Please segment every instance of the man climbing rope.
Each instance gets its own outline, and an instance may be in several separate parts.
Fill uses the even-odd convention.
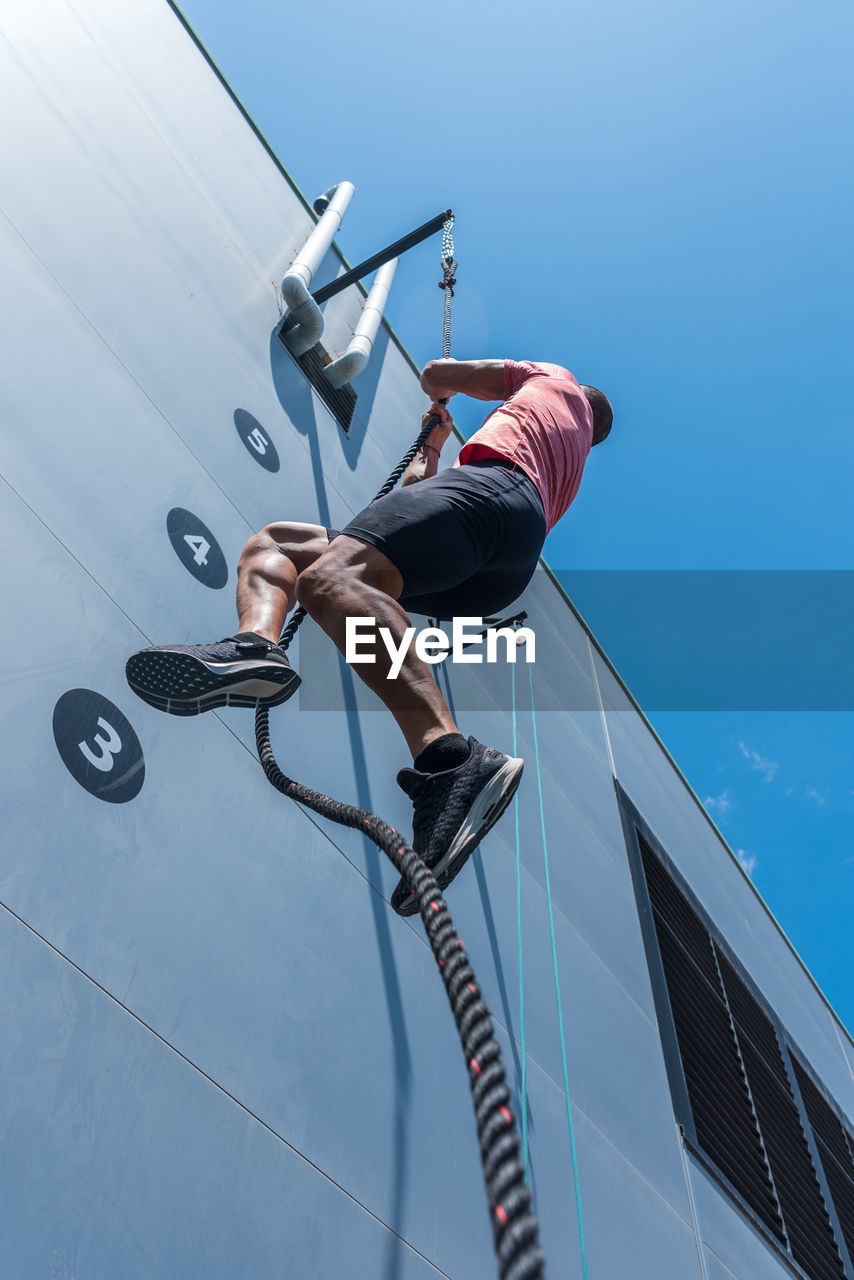
[[[301,681],[277,643],[287,614],[297,601],[344,653],[347,617],[373,617],[400,649],[410,610],[439,619],[494,615],[518,598],[534,574],[546,535],[574,500],[590,448],[608,436],[613,413],[607,397],[558,365],[506,360],[456,361],[448,358],[428,362],[420,386],[433,401],[423,423],[436,414],[440,420],[409,466],[400,487],[366,507],[340,531],[294,521],[269,525],[246,544],[237,570],[238,633],[216,644],[155,646],[133,654],[126,666],[130,687],[149,704],[172,714],[193,715],[220,706],[278,705],[293,694]],[[413,848],[434,872],[440,889],[446,888],[509,804],[519,784],[524,763],[460,733],[429,669],[410,645],[396,679],[388,679],[392,659],[378,647],[376,663],[357,665],[359,675],[393,713],[412,755],[413,767],[400,770],[397,782],[413,802]],[[458,392],[483,401],[503,401],[464,446],[452,468],[437,472],[439,455],[454,426],[444,402]],[[405,916],[418,909],[407,882],[402,879],[392,895],[392,906]]]

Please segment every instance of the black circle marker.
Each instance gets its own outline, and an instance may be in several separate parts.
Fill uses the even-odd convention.
[[[235,426],[247,450],[260,465],[270,472],[278,472],[280,465],[279,456],[269,434],[253,415],[242,409],[237,409],[234,414]]]
[[[228,581],[228,567],[224,556],[214,535],[200,519],[188,510],[181,508],[174,508],[167,515],[167,531],[174,550],[185,567],[198,580],[212,589],[222,589]]]
[[[56,745],[63,762],[76,781],[92,795],[108,803],[120,804],[132,800],[143,787],[145,768],[142,747],[132,726],[123,713],[108,699],[95,691],[77,688],[64,693],[57,702],[53,715],[53,731]]]

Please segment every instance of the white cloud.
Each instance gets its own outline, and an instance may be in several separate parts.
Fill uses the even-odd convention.
[[[746,874],[751,877],[758,863],[757,856],[739,848],[735,850],[736,857]]]
[[[723,818],[729,811],[732,807],[732,802],[730,798],[728,789],[725,789],[719,796],[708,796],[704,798],[703,803],[710,814],[719,818]]]
[[[779,763],[765,759],[757,752],[747,747],[743,742],[739,742],[739,748],[745,759],[749,761],[749,767],[753,770],[760,772],[767,783],[772,781],[779,767]]]
[[[828,802],[827,798],[830,790],[826,788],[821,790],[811,786],[805,793],[807,798],[814,801],[819,806],[826,806]]]

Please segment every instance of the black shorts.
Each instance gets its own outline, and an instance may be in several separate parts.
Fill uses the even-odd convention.
[[[534,481],[523,470],[504,460],[489,458],[451,468],[409,486],[395,490],[363,509],[340,532],[378,547],[394,564],[404,578],[400,604],[408,610],[445,621],[457,616],[485,617],[497,614],[518,598],[534,574],[546,534],[546,522],[542,500]],[[340,533],[328,528],[330,541]]]

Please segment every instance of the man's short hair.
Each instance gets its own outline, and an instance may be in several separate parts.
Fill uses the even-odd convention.
[[[593,437],[592,444],[596,445],[606,438],[611,429],[613,421],[613,410],[610,402],[605,394],[597,388],[582,384],[582,390],[591,407],[593,415]]]

